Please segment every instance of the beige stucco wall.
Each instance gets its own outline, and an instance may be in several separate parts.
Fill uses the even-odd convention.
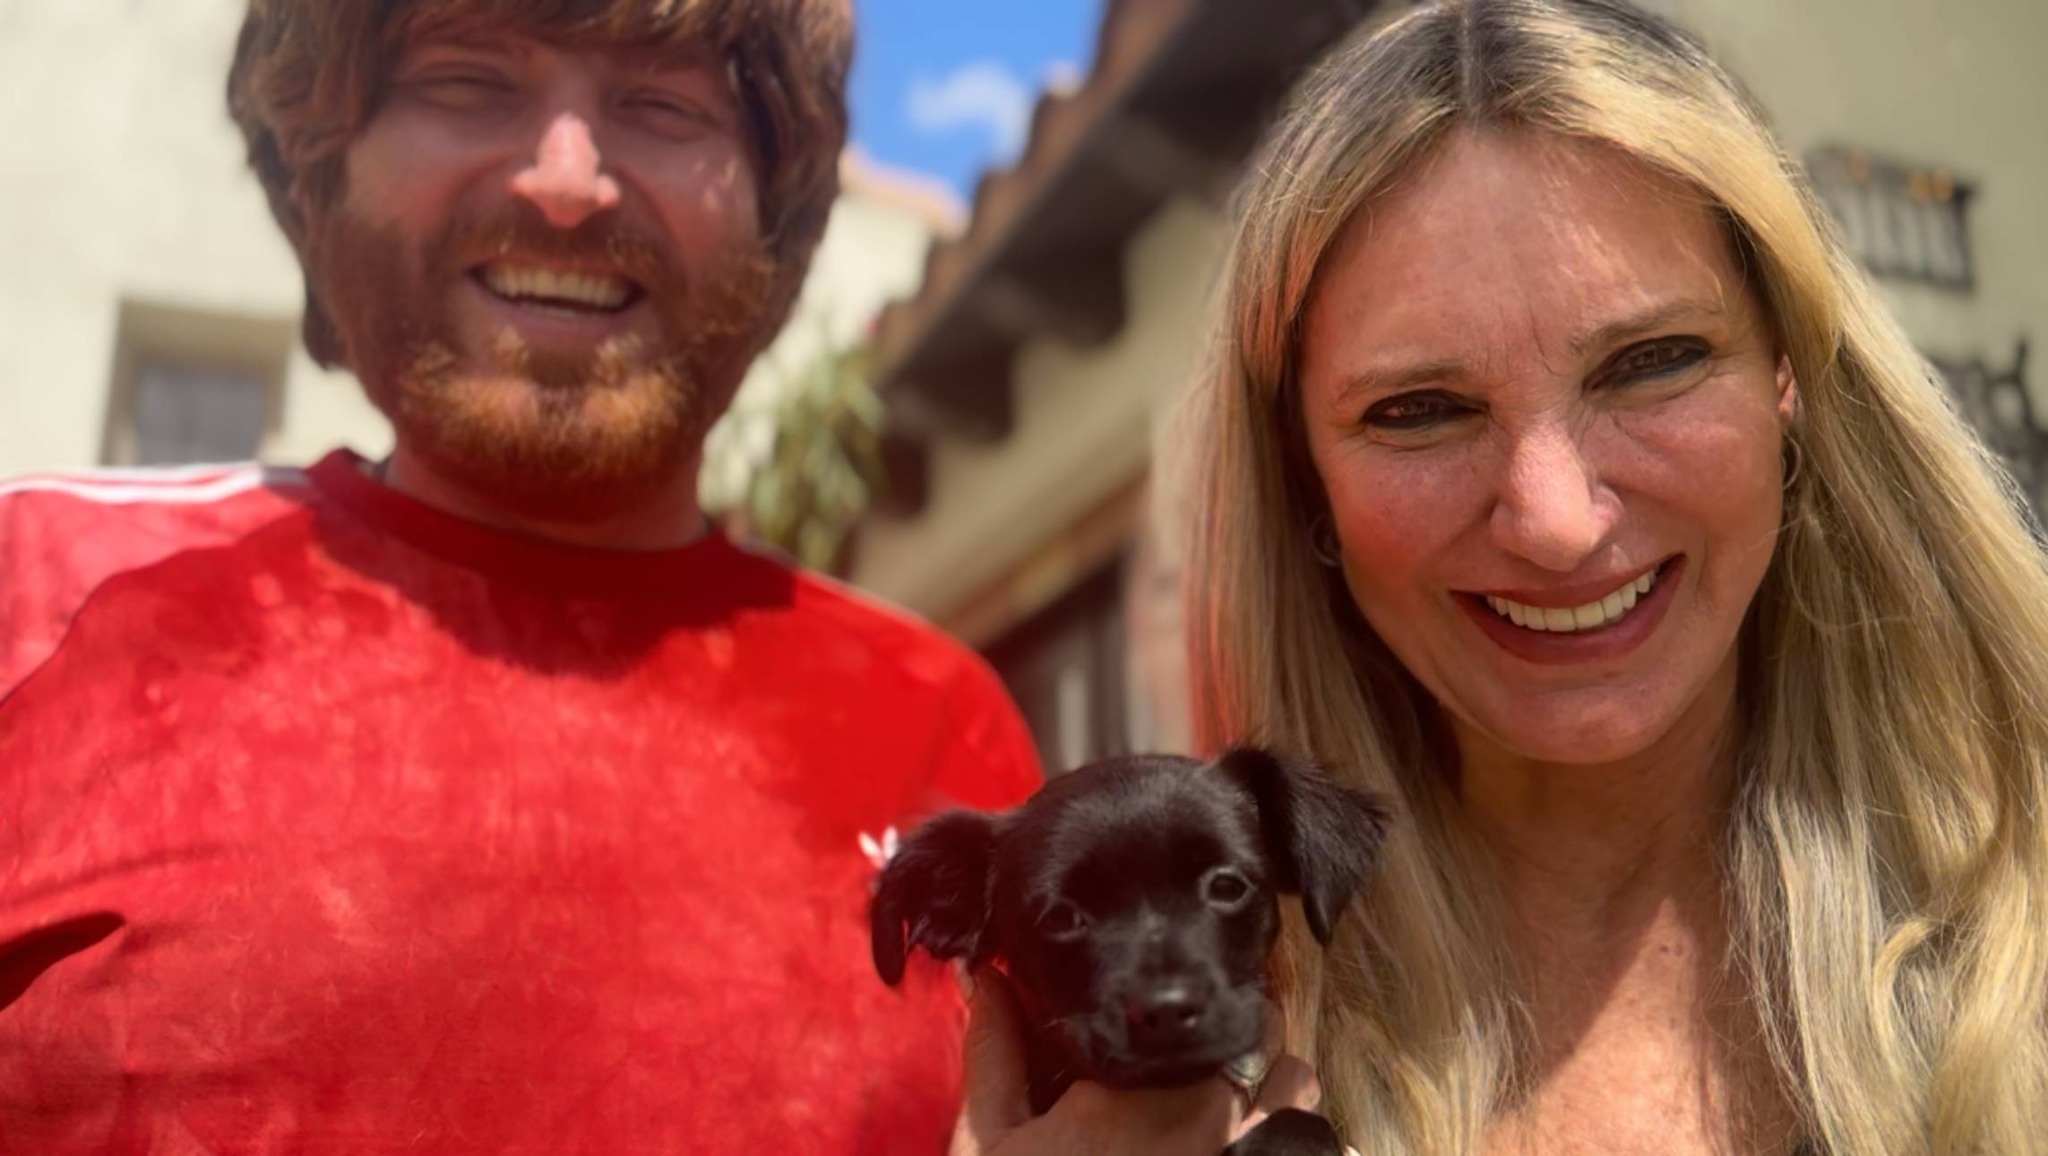
[[[1885,283],[1886,295],[1918,343],[1938,357],[1984,356],[1996,367],[2008,367],[2015,340],[2030,335],[2037,352],[2048,339],[2048,120],[2048,2],[2027,0],[1657,0],[1653,5],[1696,30],[1722,60],[1748,83],[1773,117],[1782,141],[1798,157],[1831,144],[1867,149],[1911,164],[1946,168],[1979,190],[1968,211],[1978,280],[1975,294],[1963,296],[1923,287]],[[2048,369],[2037,359],[2029,375],[2036,399],[2048,399]]]
[[[389,447],[389,429],[348,375],[322,373],[298,347],[295,327],[303,290],[297,266],[242,163],[241,143],[223,107],[224,77],[245,0],[0,0],[0,113],[5,117],[6,145],[0,148],[0,477],[31,470],[83,468],[99,462],[122,301],[265,319],[292,336],[281,427],[262,449],[269,461],[306,461],[339,444],[376,456]],[[781,379],[824,339],[849,340],[882,302],[914,286],[931,231],[945,226],[943,197],[855,160],[794,321],[743,391],[743,406],[758,413]]]
[[[9,144],[0,150],[0,473],[92,465],[99,457],[120,303],[126,297],[186,308],[286,321],[297,314],[301,282],[291,253],[270,221],[259,188],[243,172],[239,141],[223,112],[223,82],[241,7],[237,0],[14,0],[0,7],[0,110],[5,110]],[[300,459],[341,441],[378,453],[386,441],[383,424],[347,380],[323,375],[300,353],[287,375],[283,430],[266,452],[278,458]]]
[[[1009,438],[983,447],[942,440],[932,448],[930,501],[926,510],[913,520],[874,519],[863,532],[854,581],[925,615],[942,615],[1022,561],[1044,541],[1142,473],[1151,457],[1156,414],[1163,402],[1177,394],[1196,360],[1198,340],[1223,242],[1221,218],[1192,202],[1173,202],[1136,233],[1126,249],[1127,324],[1115,338],[1097,349],[1079,350],[1045,339],[1022,346],[1014,362],[1015,422]]]
[[[1888,286],[1884,290],[1917,342],[1937,356],[1986,358],[1994,368],[2009,368],[2014,340],[2030,335],[2039,351],[2048,337],[2048,126],[2048,74],[2039,56],[2048,43],[2048,2],[2025,0],[1649,0],[1651,5],[1693,26],[1756,91],[1795,155],[1828,144],[1860,148],[1916,165],[1945,167],[1980,189],[1970,211],[1978,290],[1968,297],[1917,286]],[[924,614],[944,617],[983,586],[1032,556],[1047,538],[1146,467],[1147,412],[1156,430],[1164,417],[1156,402],[1178,392],[1199,343],[1209,274],[1218,261],[1225,227],[1212,211],[1177,203],[1138,234],[1128,247],[1130,327],[1100,350],[1072,351],[1046,340],[1026,344],[1017,360],[1018,426],[1010,440],[987,448],[944,443],[934,452],[931,507],[917,520],[878,522],[865,537],[856,579]],[[2039,410],[2048,413],[2048,369],[2037,356],[2029,374]]]

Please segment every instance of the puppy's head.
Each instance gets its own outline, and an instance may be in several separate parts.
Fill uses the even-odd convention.
[[[908,951],[919,946],[941,958],[997,961],[1010,976],[1028,1020],[1077,1076],[1116,1086],[1167,1086],[1202,1079],[1261,1043],[1267,959],[1279,931],[1278,894],[1299,894],[1312,932],[1327,944],[1335,921],[1369,873],[1387,822],[1387,812],[1366,793],[1339,786],[1312,768],[1257,749],[1240,747],[1211,765],[1179,757],[1137,756],[1094,764],[1053,780],[1026,805],[1004,817],[953,813],[915,832],[884,870],[873,905],[873,948],[878,971],[890,984],[900,980]]]

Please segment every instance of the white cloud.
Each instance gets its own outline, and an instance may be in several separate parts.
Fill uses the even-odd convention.
[[[1008,163],[1020,153],[1028,134],[1035,95],[1030,85],[999,61],[985,60],[966,63],[939,80],[920,73],[912,79],[905,110],[912,129],[927,135],[939,135],[968,126],[987,132],[996,163]]]

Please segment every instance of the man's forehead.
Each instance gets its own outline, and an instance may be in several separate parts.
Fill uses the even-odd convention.
[[[710,67],[720,63],[721,54],[700,22],[645,12],[647,4],[628,2],[614,5],[620,12],[610,17],[591,11],[591,6],[535,5],[536,10],[455,3],[429,6],[398,29],[397,50],[402,55],[441,46],[500,51],[532,47],[602,52],[623,65],[655,71]]]

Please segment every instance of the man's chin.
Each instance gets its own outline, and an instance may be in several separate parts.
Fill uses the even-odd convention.
[[[699,398],[673,374],[648,368],[597,384],[563,385],[515,375],[431,375],[409,381],[378,403],[394,423],[399,441],[420,464],[491,505],[524,519],[555,522],[595,521],[623,514],[676,485],[695,462],[693,448],[702,437]]]

